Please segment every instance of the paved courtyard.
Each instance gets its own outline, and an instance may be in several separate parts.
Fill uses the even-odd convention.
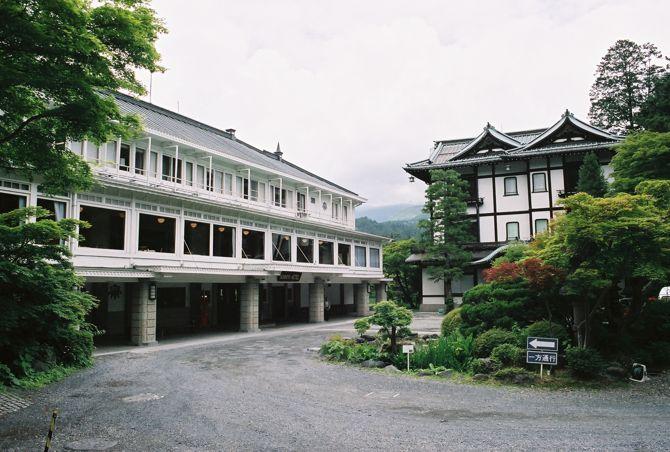
[[[665,385],[637,385],[624,389],[600,391],[536,391],[529,389],[464,385],[451,382],[392,375],[323,362],[310,349],[338,331],[351,332],[351,321],[278,329],[252,335],[232,335],[224,340],[152,349],[137,349],[132,353],[122,352],[98,357],[95,366],[45,389],[23,396],[33,402],[30,406],[0,417],[0,450],[42,450],[52,408],[60,411],[54,439],[54,451],[85,444],[117,450],[432,450],[463,449],[670,449],[670,396]],[[435,319],[422,317],[416,329],[428,331],[436,327]]]

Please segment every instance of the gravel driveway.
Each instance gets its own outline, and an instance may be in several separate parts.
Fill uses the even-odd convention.
[[[526,389],[463,385],[450,382],[399,376],[323,362],[307,348],[317,346],[340,327],[326,325],[300,332],[276,330],[266,334],[219,343],[145,353],[123,353],[98,358],[94,367],[28,396],[33,405],[0,417],[0,450],[42,450],[52,408],[60,411],[53,447],[55,451],[96,439],[90,446],[112,446],[110,450],[431,450],[462,449],[670,449],[670,396],[665,385],[634,385],[629,388],[600,391],[538,391]]]

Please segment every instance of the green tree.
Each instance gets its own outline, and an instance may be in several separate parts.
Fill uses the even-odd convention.
[[[84,281],[75,274],[67,247],[60,244],[77,237],[76,228],[84,223],[70,219],[64,219],[57,222],[46,218],[50,213],[44,209],[32,207],[17,210],[0,215],[0,306],[2,310],[0,317],[0,362],[6,366],[4,375],[0,372],[2,383],[11,383],[15,377],[25,377],[55,365],[85,366],[89,364],[92,351],[94,327],[86,322],[86,315],[95,305],[95,298],[80,290]]]
[[[655,45],[648,43],[640,45],[629,40],[618,40],[607,52],[598,65],[596,72],[596,79],[590,90],[590,96],[591,106],[589,116],[593,123],[601,127],[616,133],[630,132],[639,128],[638,116],[641,106],[654,88],[655,84],[664,73],[664,67],[658,64],[662,59],[662,55]]]
[[[597,156],[594,152],[589,152],[585,157],[579,171],[578,176],[577,191],[587,193],[595,197],[601,197],[605,195],[608,189],[608,185],[604,175]]]
[[[621,144],[616,146],[616,153],[611,162],[613,169],[613,188],[618,191],[633,193],[637,185],[644,180],[665,180],[670,179],[670,133],[641,132],[629,135]]]
[[[646,130],[657,132],[670,132],[670,74],[666,73],[661,79],[657,81],[652,92],[646,99],[642,105],[638,120],[641,126]]]
[[[367,317],[369,324],[379,326],[381,332],[390,338],[390,352],[394,354],[397,350],[397,335],[400,328],[408,327],[411,323],[413,316],[410,310],[404,307],[398,305],[391,301],[383,301],[374,305],[373,310],[373,314]]]
[[[417,307],[419,303],[419,296],[421,284],[421,270],[418,265],[405,262],[408,257],[417,249],[418,243],[412,239],[395,241],[384,245],[384,275],[392,280],[388,288],[389,297],[393,300],[403,303],[411,307]]]
[[[426,190],[426,200],[423,211],[429,215],[429,219],[420,221],[419,225],[422,230],[422,246],[425,250],[430,264],[427,271],[432,280],[444,282],[446,303],[451,303],[452,297],[452,280],[462,276],[464,267],[471,259],[471,253],[465,249],[465,244],[475,240],[470,233],[470,224],[467,214],[467,207],[466,202],[468,185],[455,170],[431,170],[430,175],[430,184]]]
[[[113,137],[129,137],[140,131],[137,117],[122,114],[109,93],[118,89],[140,95],[145,92],[136,75],[138,70],[162,71],[154,44],[159,34],[166,30],[144,0],[103,0],[92,5],[88,0],[55,1],[43,0],[14,0],[0,2],[0,148],[0,167],[17,172],[31,179],[39,175],[44,190],[51,192],[86,189],[93,181],[87,164],[63,146],[65,140],[103,142]]]
[[[583,192],[562,201],[567,213],[556,218],[550,231],[534,240],[533,247],[537,257],[565,272],[565,282],[561,290],[562,299],[573,306],[573,330],[581,348],[593,343],[592,330],[596,316],[602,316],[601,320],[617,331],[617,336],[623,336],[630,325],[641,313],[655,285],[666,280],[670,274],[670,224],[667,220],[667,212],[659,209],[652,196],[621,194],[608,198],[595,198]],[[626,284],[622,293],[619,285],[622,281]]]

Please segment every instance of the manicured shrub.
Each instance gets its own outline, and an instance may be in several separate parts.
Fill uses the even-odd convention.
[[[472,361],[471,366],[471,370],[473,374],[490,374],[500,369],[501,367],[501,363],[495,359],[489,358],[477,358]]]
[[[359,335],[362,335],[369,330],[370,326],[370,325],[369,321],[367,317],[363,317],[356,320],[353,325],[355,330],[356,330]]]
[[[517,366],[522,365],[525,353],[523,349],[513,344],[506,343],[496,346],[491,353],[491,358],[500,362],[504,366]]]
[[[441,334],[446,337],[458,330],[462,322],[461,315],[461,308],[457,308],[448,312],[443,319],[441,325]]]
[[[523,384],[532,383],[536,378],[535,374],[526,370],[522,368],[516,367],[509,367],[498,370],[492,375],[496,380],[519,384]]]
[[[524,337],[534,337],[557,338],[559,342],[559,349],[564,350],[571,345],[571,337],[566,328],[562,325],[554,322],[550,322],[547,320],[543,320],[532,323],[523,330]]]
[[[591,379],[597,377],[601,373],[605,366],[605,364],[601,356],[597,350],[588,348],[570,347],[566,351],[566,360],[567,366],[575,377],[583,379]]]
[[[489,357],[494,348],[503,344],[508,344],[517,345],[520,341],[517,335],[513,332],[497,328],[493,328],[480,334],[475,340],[474,351],[475,356],[483,358]]]

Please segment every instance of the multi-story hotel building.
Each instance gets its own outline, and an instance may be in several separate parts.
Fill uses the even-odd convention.
[[[92,321],[105,331],[105,337],[147,345],[169,334],[212,329],[255,331],[259,325],[289,321],[321,322],[325,315],[349,313],[367,314],[370,291],[376,290],[378,299],[385,299],[381,246],[385,238],[355,231],[355,209],[366,199],[284,159],[278,145],[276,152],[262,151],[236,138],[234,129],[219,130],[178,114],[119,93],[116,98],[120,111],[141,117],[144,135],[132,141],[118,139],[99,145],[89,142],[69,142],[69,148],[90,163],[96,182],[94,190],[52,197],[40,193],[39,185],[5,173],[0,176],[0,213],[24,206],[42,206],[53,212],[56,219],[70,217],[87,221],[92,227],[80,230],[84,240],[70,244],[77,273],[86,279],[86,288],[100,300],[100,305],[92,314]]]
[[[578,119],[567,110],[550,128],[504,133],[487,124],[477,137],[436,141],[428,159],[409,164],[404,169],[413,177],[430,184],[430,169],[454,169],[469,183],[468,213],[472,227],[471,232],[476,242],[470,245],[474,259],[463,278],[453,282],[454,301],[459,302],[464,292],[482,280],[481,271],[512,241],[530,241],[533,236],[546,230],[551,219],[561,211],[560,199],[575,192],[579,169],[586,153],[593,152],[597,154],[606,177],[611,174],[609,163],[613,154],[612,147],[622,139]],[[429,263],[419,255],[413,255],[409,260],[422,265],[422,310],[437,310],[445,304],[443,283],[432,281],[425,270]]]

